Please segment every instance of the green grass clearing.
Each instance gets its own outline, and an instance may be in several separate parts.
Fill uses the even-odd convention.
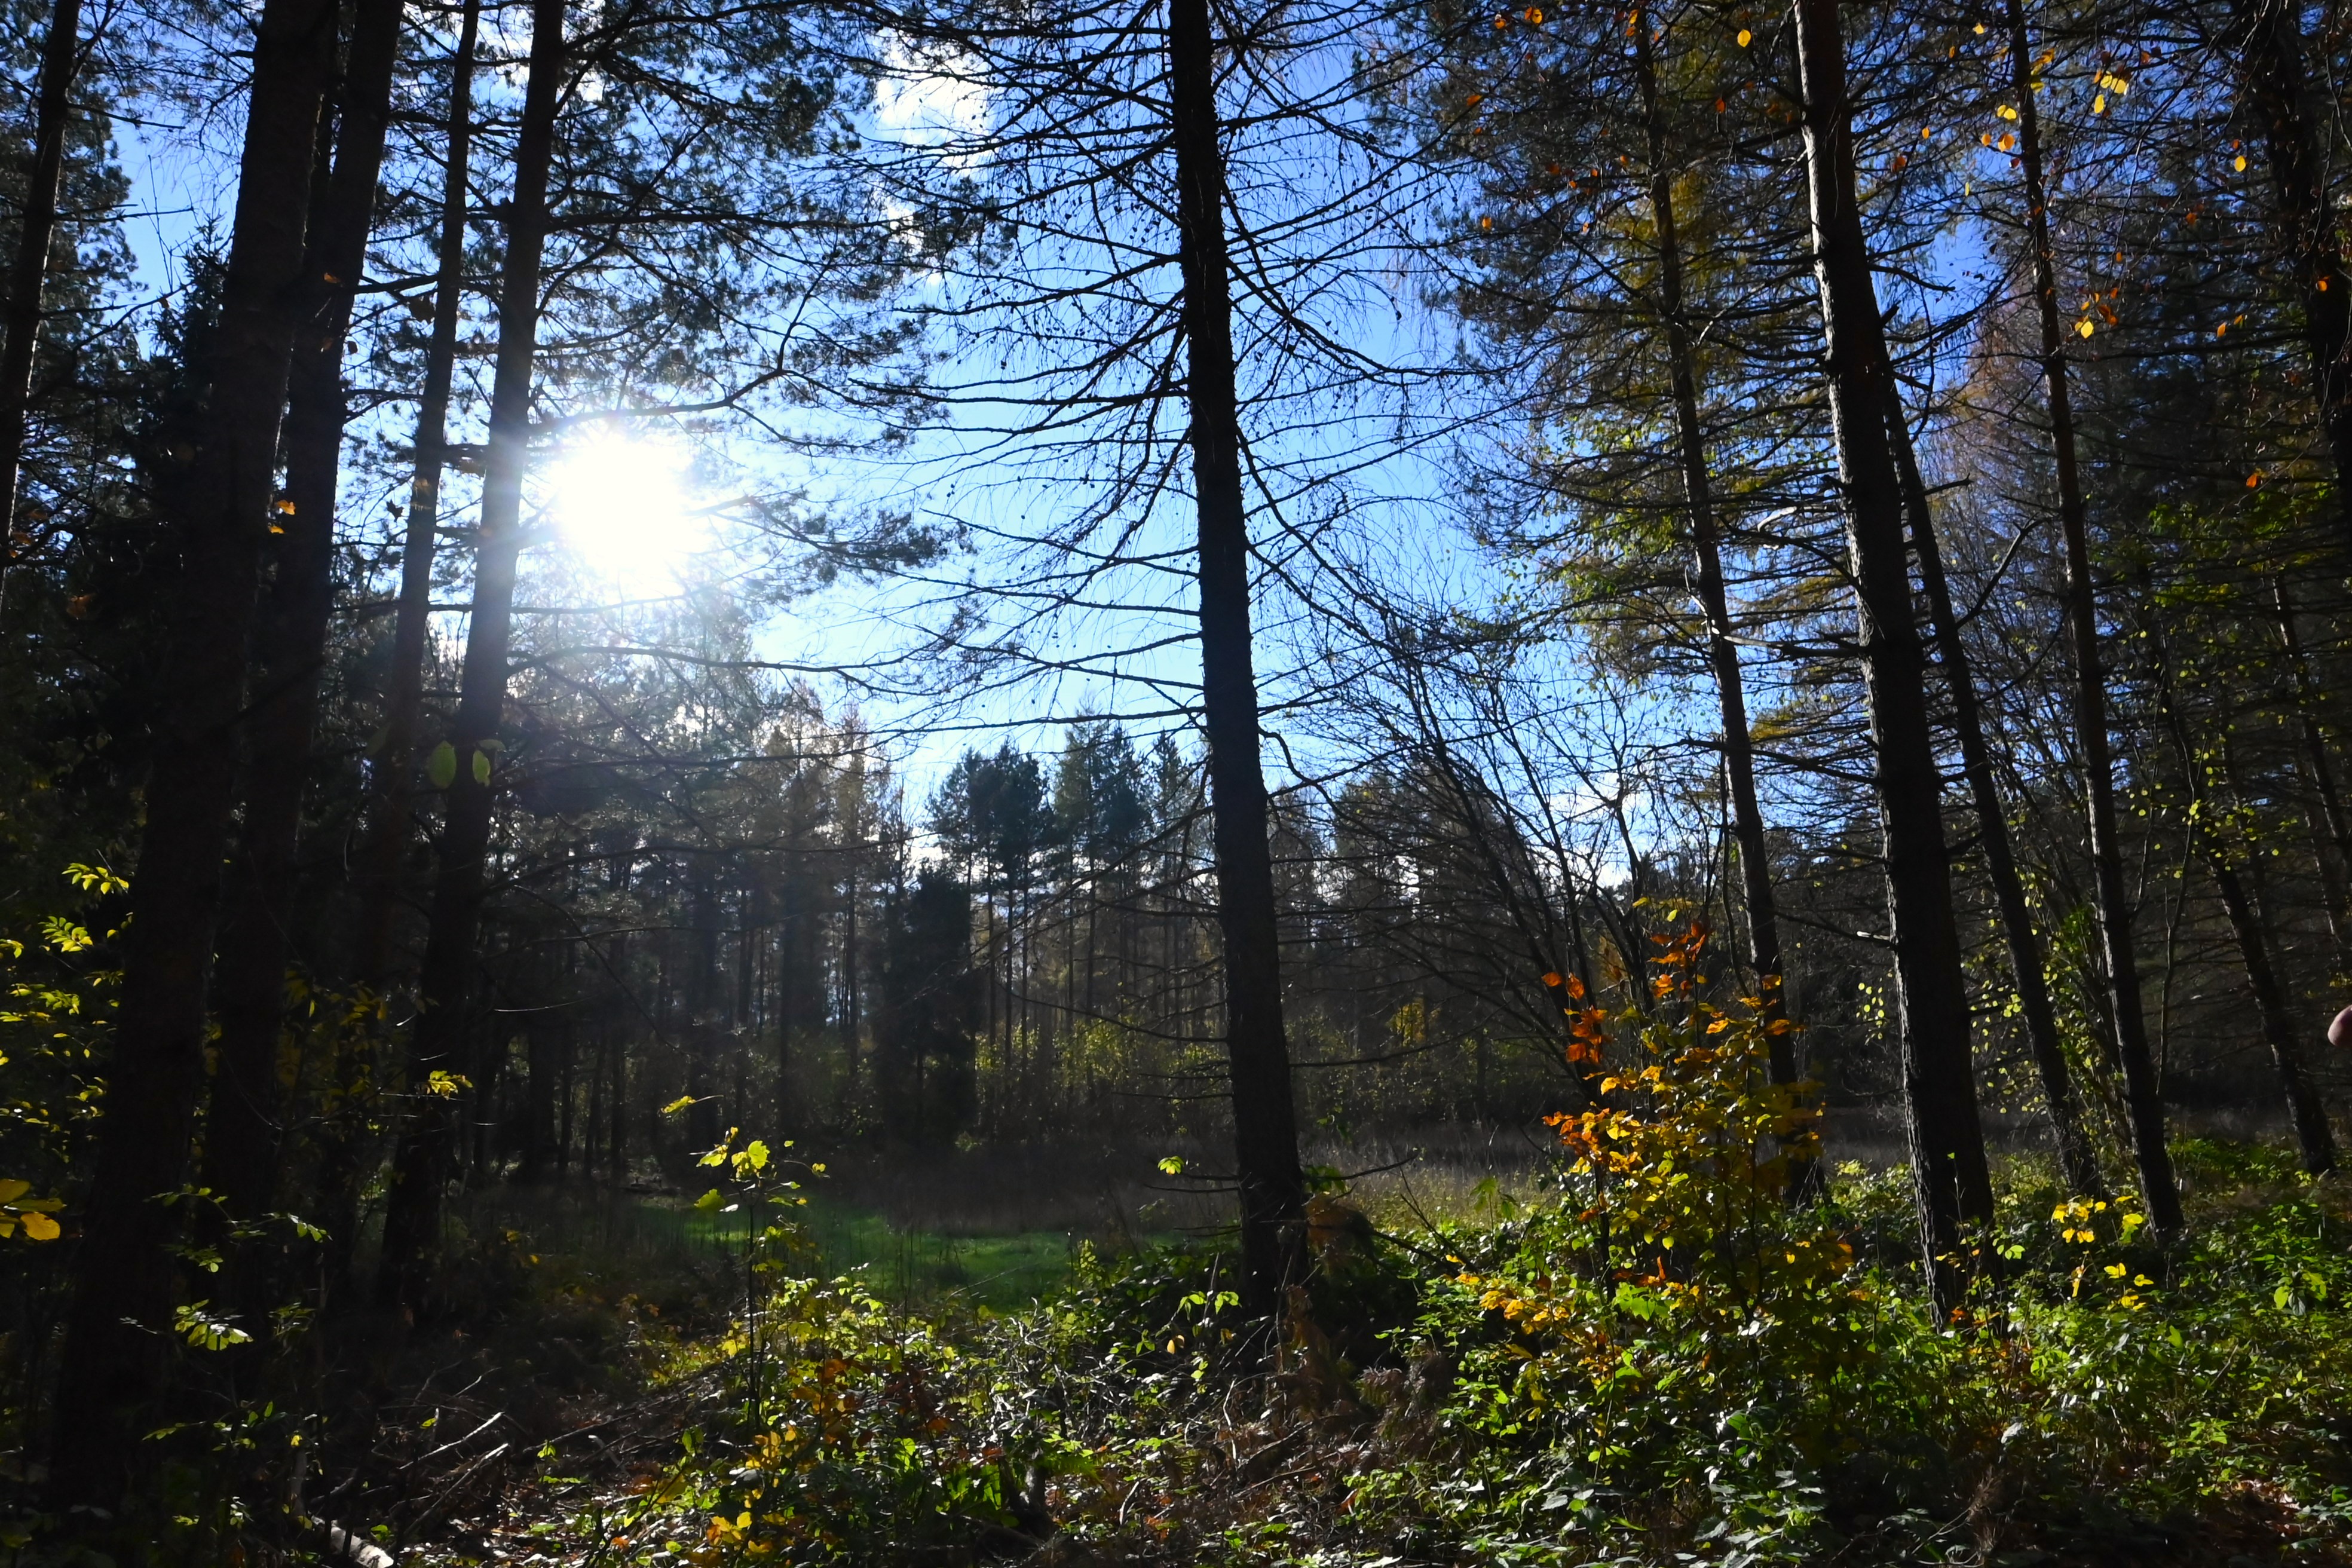
[[[814,1255],[814,1271],[827,1276],[857,1275],[878,1295],[900,1306],[954,1299],[997,1311],[1017,1309],[1055,1292],[1069,1279],[1076,1249],[1066,1232],[1039,1231],[991,1235],[958,1235],[928,1228],[901,1228],[877,1212],[809,1194],[806,1203],[790,1213],[809,1237]],[[740,1257],[751,1214],[743,1208],[731,1213],[698,1210],[680,1199],[651,1199],[639,1202],[646,1221],[657,1227],[673,1227],[680,1241],[696,1248]]]

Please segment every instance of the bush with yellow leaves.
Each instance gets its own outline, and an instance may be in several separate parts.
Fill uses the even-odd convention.
[[[1621,1377],[1627,1327],[1647,1343],[1660,1321],[1785,1355],[1820,1328],[1823,1305],[1843,1296],[1854,1252],[1821,1211],[1790,1206],[1790,1173],[1819,1158],[1819,1110],[1810,1086],[1769,1082],[1770,1035],[1788,1025],[1761,997],[1740,997],[1726,1007],[1709,999],[1702,966],[1709,934],[1696,922],[1658,941],[1652,1012],[1614,1020],[1633,1026],[1633,1057],[1604,1067],[1592,1081],[1600,1098],[1583,1110],[1549,1118],[1568,1156],[1570,1198],[1546,1236],[1557,1261],[1530,1278],[1521,1267],[1461,1278],[1523,1335],[1548,1342],[1529,1363],[1554,1376],[1569,1342],[1581,1369],[1599,1379]],[[1572,1021],[1582,1057],[1608,1061],[1611,1021],[1600,1007],[1579,1007]]]
[[[1526,1508],[1598,1531],[1669,1530],[1706,1519],[1754,1562],[1801,1553],[1820,1539],[1824,1500],[1807,1478],[1832,1472],[1861,1437],[1839,1411],[1925,1414],[1945,1360],[1915,1307],[1857,1261],[1845,1215],[1831,1205],[1790,1202],[1792,1173],[1820,1159],[1819,1109],[1811,1085],[1770,1082],[1771,1044],[1785,1020],[1762,996],[1723,996],[1705,972],[1709,933],[1695,922],[1658,941],[1648,1009],[1611,1017],[1566,984],[1580,1062],[1598,1099],[1550,1121],[1567,1156],[1560,1203],[1517,1225],[1459,1238],[1465,1259],[1457,1279],[1491,1327],[1486,1344],[1464,1347],[1464,1405],[1487,1437],[1541,1438],[1540,1484],[1528,1489]]]

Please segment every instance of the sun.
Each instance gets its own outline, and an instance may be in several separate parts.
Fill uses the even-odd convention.
[[[683,447],[663,440],[594,434],[562,453],[549,471],[549,509],[561,545],[583,570],[617,585],[647,581],[666,587],[692,559],[710,546],[709,530],[689,481],[690,456]]]

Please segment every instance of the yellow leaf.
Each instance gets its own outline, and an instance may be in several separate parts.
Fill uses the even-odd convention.
[[[2087,320],[2078,321],[2076,331],[2080,336],[2086,339],[2093,335],[2094,330],[2093,323]]]
[[[2234,159],[2234,169],[2239,172],[2244,172],[2248,166],[2248,159],[2242,153]]]
[[[1748,29],[1742,28],[1736,38],[1738,46],[1744,48],[1749,46],[1752,38],[1752,33]]]
[[[36,1241],[47,1241],[57,1239],[62,1229],[56,1221],[47,1215],[34,1212],[24,1214],[21,1221],[27,1238]]]
[[[0,1180],[0,1204],[12,1204],[30,1191],[32,1186],[29,1182],[18,1179]]]

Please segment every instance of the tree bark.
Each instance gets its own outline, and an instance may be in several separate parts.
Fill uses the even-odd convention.
[[[451,1070],[461,1061],[478,958],[476,952],[492,823],[494,752],[506,694],[513,595],[522,534],[520,506],[528,451],[542,258],[549,224],[548,191],[564,57],[565,0],[533,0],[528,83],[519,132],[499,301],[499,330],[471,617],[457,711],[449,737],[457,763],[449,788],[407,1076],[415,1108],[401,1135],[387,1215],[379,1296],[415,1312],[422,1306],[437,1253],[452,1128],[441,1101],[427,1090],[432,1072]]]
[[[2263,1037],[2272,1055],[2294,1127],[2303,1167],[2312,1174],[2326,1174],[2336,1167],[2334,1139],[2323,1101],[2312,1079],[2290,1020],[2283,990],[2271,960],[2267,939],[2238,871],[2224,852],[2210,854],[2211,868],[2246,974]]]
[[[26,177],[16,251],[9,273],[4,335],[0,335],[0,605],[4,605],[7,574],[16,562],[15,505],[19,487],[34,363],[39,340],[42,296],[57,228],[71,85],[80,62],[79,33],[80,0],[56,0],[44,46],[37,88],[33,157]]]
[[[2273,603],[2293,687],[2292,695],[2303,752],[2302,763],[2321,805],[2321,822],[2327,837],[2325,845],[2314,844],[2339,973],[2352,974],[2352,895],[2347,895],[2344,871],[2352,866],[2352,830],[2316,714],[2319,705],[2296,626],[2297,610],[2283,577],[2273,576],[2272,583]]]
[[[2167,1142],[2160,1084],[2149,1047],[2133,936],[2133,915],[2118,836],[2096,603],[2087,539],[2087,511],[2080,477],[2054,274],[2054,260],[2027,27],[2021,0],[2007,0],[2007,19],[2028,211],[2026,215],[2066,564],[2066,616],[2073,655],[2074,721],[2084,766],[2088,830],[2106,983],[2106,997],[2131,1123],[2134,1152],[2147,1217],[2160,1236],[2179,1231],[2184,1220]]]
[[[2294,268],[2319,421],[2337,474],[2338,550],[2352,557],[2352,276],[2344,264],[2334,204],[2327,187],[2326,157],[2311,125],[2306,101],[2306,77],[2298,6],[2291,0],[2237,0],[2236,8],[2245,44],[2242,66],[2252,110],[2266,140],[2274,201],[2270,226],[2274,243]]]
[[[688,1092],[694,1101],[686,1117],[690,1151],[698,1154],[719,1143],[720,1111],[715,1087],[719,1025],[719,911],[715,868],[710,856],[698,856],[693,869],[690,908],[692,950],[686,986]]]
[[[1220,923],[1224,945],[1227,1052],[1234,1116],[1246,1310],[1268,1319],[1280,1310],[1285,1288],[1304,1279],[1304,1183],[1297,1152],[1295,1102],[1280,989],[1278,937],[1252,643],[1248,541],[1224,223],[1225,179],[1215,93],[1214,54],[1207,0],[1169,0],[1170,127],[1176,162],[1183,324],[1189,356],[1186,385],[1198,519],[1202,695]]]
[[[2271,1053],[2295,1131],[2304,1169],[2317,1175],[2336,1167],[2335,1142],[2326,1110],[2294,1033],[2284,994],[2273,964],[2260,917],[2246,891],[2234,847],[2208,831],[2203,837],[2204,854],[2237,945],[2265,1043]],[[2169,665],[2160,637],[2151,636],[2162,716],[2176,750],[2191,802],[2190,825],[2228,821],[2231,814],[2208,797],[2206,763],[2198,753],[2173,691]],[[2225,742],[2221,757],[2224,780],[2233,795],[2238,788]]]
[[[1910,1154],[1926,1266],[1939,1312],[1959,1306],[1970,1270],[1962,1226],[1990,1223],[1992,1203],[1969,1055],[1969,1008],[1952,914],[1938,769],[1927,721],[1925,662],[1914,619],[1898,484],[1885,423],[1893,379],[1855,189],[1852,123],[1837,0],[1794,0],[1816,272],[1826,341],[1825,364],[1853,576],[1889,901]]]
[[[608,1180],[617,1187],[625,1187],[629,1173],[627,1145],[627,1035],[622,1032],[611,1037],[610,1111],[607,1154]],[[616,935],[610,968],[619,986],[627,987],[630,958],[628,932]]]
[[[1728,606],[1698,392],[1696,355],[1685,303],[1664,107],[1657,83],[1648,11],[1635,12],[1636,72],[1645,112],[1659,271],[1659,313],[1665,331],[1696,585],[1706,624],[1707,657],[1718,698],[1725,784],[1740,873],[1749,958],[1769,1042],[1769,1072],[1773,1083],[1790,1087],[1799,1082],[1791,1030],[1785,1014],[1783,959],[1767,835],[1757,794],[1753,744],[1745,702],[1743,678]],[[1792,1161],[1786,1188],[1792,1201],[1818,1192],[1821,1175],[1814,1161]]]
[[[234,789],[246,660],[295,330],[318,120],[333,58],[338,8],[328,0],[268,0],[258,23],[240,179],[204,432],[178,531],[184,563],[164,634],[169,689],[157,700],[146,826],[135,879],[115,1040],[61,1354],[49,1495],[53,1507],[119,1505],[141,1445],[137,1414],[158,1391],[160,1351],[172,1336],[173,1239],[180,1209],[156,1201],[185,1182],[202,1067],[207,988]]]
[[[446,460],[446,426],[464,289],[464,254],[467,226],[472,79],[481,0],[467,0],[455,57],[445,139],[445,174],[433,314],[414,444],[414,469],[402,556],[402,579],[385,722],[370,771],[374,794],[368,836],[361,858],[362,907],[353,976],[369,992],[381,994],[389,976],[394,919],[399,903],[401,858],[409,834],[416,737],[422,712],[425,658],[430,628],[432,574],[439,520],[439,489]]]
[[[2015,860],[1959,619],[1954,609],[1927,495],[1899,397],[1890,403],[1887,416],[1912,542],[1953,707],[1954,724],[1971,795],[1989,880],[1992,885],[2032,1055],[2042,1087],[2063,1178],[2070,1191],[2080,1195],[2105,1191],[2063,1045],[2046,978],[2044,956]]]
[[[231,1220],[247,1223],[272,1206],[283,1112],[277,1067],[299,867],[299,827],[333,595],[334,531],[341,449],[347,413],[340,363],[373,213],[403,12],[402,0],[363,0],[354,13],[345,67],[332,170],[309,236],[302,284],[306,306],[293,350],[284,438],[287,475],[275,577],[263,594],[254,640],[255,690],[248,712],[245,806],[236,853],[232,859],[214,987],[220,1033],[205,1142],[205,1176]],[[241,1310],[260,1308],[260,1279],[234,1279]],[[250,1276],[261,1254],[243,1247],[234,1267]]]

